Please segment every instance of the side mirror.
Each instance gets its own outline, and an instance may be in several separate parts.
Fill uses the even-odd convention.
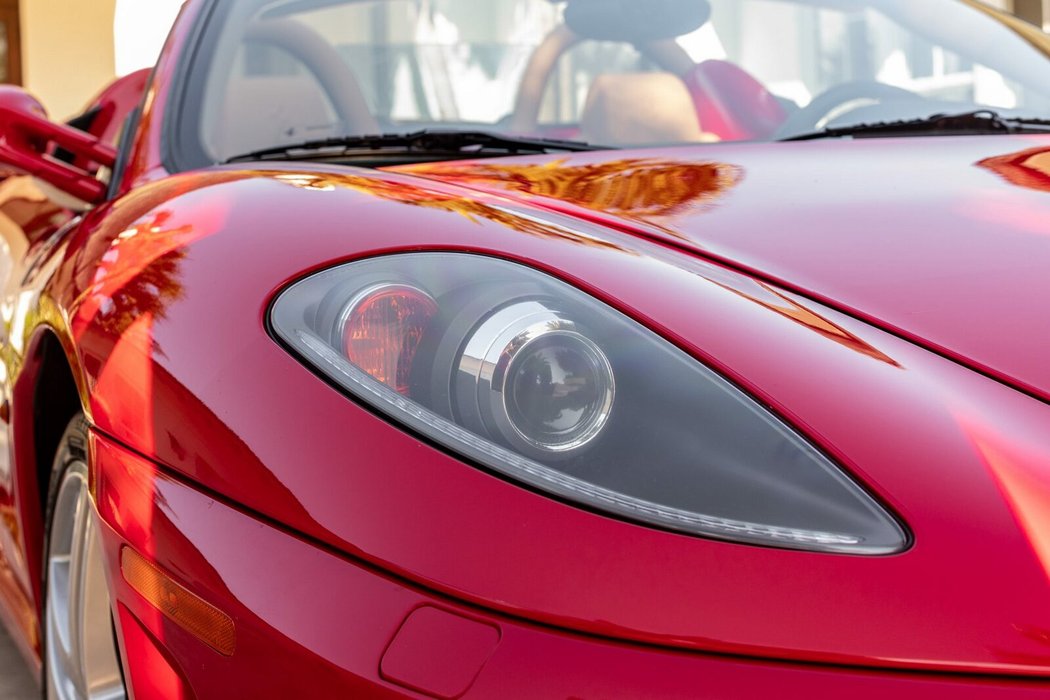
[[[0,90],[0,162],[37,177],[65,193],[90,204],[98,204],[106,199],[107,186],[81,165],[92,165],[112,169],[116,163],[117,153],[115,149],[89,134],[70,127],[49,121],[42,105],[26,91],[15,86],[1,85]],[[71,163],[55,156],[59,150],[71,156]]]

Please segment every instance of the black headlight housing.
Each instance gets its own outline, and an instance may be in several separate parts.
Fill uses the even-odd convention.
[[[877,555],[902,551],[908,535],[884,507],[802,436],[722,376],[636,322],[573,287],[532,268],[488,257],[455,253],[410,253],[361,260],[315,274],[284,290],[271,307],[273,333],[308,365],[381,414],[487,470],[576,504],[639,523],[693,535],[745,543],[822,552]]]

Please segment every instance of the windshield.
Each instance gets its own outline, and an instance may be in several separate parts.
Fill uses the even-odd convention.
[[[1045,36],[1031,30],[1026,37],[974,0],[228,0],[216,4],[190,72],[179,128],[179,163],[192,168],[253,151],[320,139],[432,129],[486,131],[513,136],[574,140],[619,147],[740,140],[774,140],[823,128],[991,108],[1007,116],[1050,118],[1050,62],[1041,49]]]

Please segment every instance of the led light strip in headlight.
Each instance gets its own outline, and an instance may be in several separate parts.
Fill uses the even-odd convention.
[[[791,543],[836,546],[859,545],[862,541],[861,537],[806,530],[776,527],[722,518],[714,518],[640,500],[580,481],[502,448],[462,428],[398,394],[375,380],[340,356],[318,337],[308,332],[300,331],[299,338],[311,359],[339,373],[337,380],[356,395],[369,394],[375,398],[373,405],[395,407],[401,420],[419,432],[430,435],[436,431],[448,439],[438,441],[450,445],[455,444],[470,457],[508,476],[569,499],[602,504],[621,515],[686,531],[701,530],[708,534],[720,534],[729,539],[739,536],[751,536]]]

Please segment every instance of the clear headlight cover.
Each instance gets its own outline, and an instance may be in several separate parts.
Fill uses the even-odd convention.
[[[272,307],[271,322],[276,336],[312,368],[379,413],[487,470],[589,509],[658,528],[731,541],[813,551],[877,555],[903,550],[908,535],[887,511],[809,442],[723,377],[631,319],[561,281],[522,265],[476,255],[443,253],[411,253],[358,261],[315,274],[283,291]]]

